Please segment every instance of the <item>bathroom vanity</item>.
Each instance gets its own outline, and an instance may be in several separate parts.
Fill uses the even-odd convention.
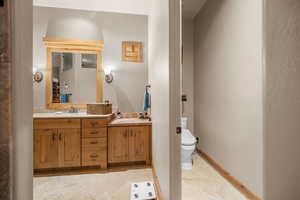
[[[59,114],[53,113],[35,113],[34,117],[34,167],[35,171],[39,171],[49,169],[65,169],[94,167],[95,168],[106,169],[118,165],[124,166],[139,162],[147,165],[151,165],[151,122],[135,118],[131,118],[113,119],[113,115],[89,115],[85,113],[63,113]]]
[[[112,106],[109,102],[104,105],[110,105],[109,112],[103,112],[99,109],[91,108],[91,104],[106,102],[103,98],[103,93],[104,75],[102,54],[104,46],[104,40],[82,40],[67,38],[45,37],[43,41],[45,45],[47,53],[47,72],[45,75],[45,102],[39,114],[35,109],[33,128],[34,128],[34,168],[35,172],[50,170],[83,169],[91,168],[104,169],[109,169],[115,166],[128,166],[134,164],[138,164],[151,165],[151,122],[135,118],[128,118],[114,119],[113,114],[103,115],[98,115],[94,113],[110,113],[112,112]],[[68,108],[72,112],[79,110],[85,110],[93,113],[93,115],[82,113],[67,113]],[[132,104],[120,98],[121,110],[129,110],[122,105]],[[112,80],[108,81],[106,77],[106,84],[110,84]]]

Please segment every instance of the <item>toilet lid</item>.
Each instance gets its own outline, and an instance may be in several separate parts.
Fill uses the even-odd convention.
[[[183,129],[182,132],[182,137],[181,135],[182,142],[181,140],[182,145],[194,145],[196,143],[196,139],[188,129]]]

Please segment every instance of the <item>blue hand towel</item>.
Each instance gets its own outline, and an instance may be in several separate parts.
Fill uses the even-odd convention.
[[[147,90],[144,95],[144,104],[143,108],[144,106],[144,110],[146,113],[151,106],[151,97],[149,92]]]

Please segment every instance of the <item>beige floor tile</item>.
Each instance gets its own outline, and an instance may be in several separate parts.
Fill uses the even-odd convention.
[[[141,170],[132,170],[124,172],[116,172],[104,174],[90,174],[84,175],[64,176],[50,177],[34,178],[34,200],[128,200],[130,193],[130,187],[132,182],[140,182],[144,181],[153,180],[152,169],[143,169]]]
[[[207,162],[202,159],[199,155],[195,154],[193,157],[194,163],[192,170],[183,170],[182,175],[182,200],[246,200],[248,199],[244,196],[229,183],[210,166]]]
[[[34,200],[128,200],[130,193],[130,186],[132,182],[140,182],[149,180],[153,180],[152,171],[151,169],[144,169],[140,170],[131,170],[123,172],[116,172],[104,174],[89,174],[85,175],[63,176],[52,177],[34,178]],[[202,158],[197,155],[194,155],[194,165],[192,170],[188,171],[183,170],[182,177],[182,200],[248,200],[221,176],[208,164]]]

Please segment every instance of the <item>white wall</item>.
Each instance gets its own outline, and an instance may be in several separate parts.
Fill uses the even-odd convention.
[[[34,5],[37,6],[44,6],[62,8],[67,8],[85,10],[97,11],[114,12],[133,14],[138,14],[145,15],[149,14],[151,1],[147,0],[92,0],[76,0],[78,1],[70,0],[33,0]]]
[[[300,117],[300,58],[300,0],[266,0],[265,3],[265,60],[265,99],[264,118],[265,138],[264,143],[265,155],[265,186],[266,200],[300,200],[300,192],[299,188],[300,182],[300,125],[299,121]]]
[[[188,117],[188,127],[193,133],[194,131],[194,21],[191,19],[184,19],[183,22],[183,26],[182,30],[183,34],[183,50],[182,83],[182,93],[186,95],[187,95],[187,102],[183,102],[183,115],[184,117]]]
[[[151,85],[152,100],[152,116],[153,124],[152,128],[153,132],[152,140],[153,150],[153,165],[155,168],[162,191],[164,199],[169,200],[170,198],[170,184],[169,180],[170,174],[170,146],[169,111],[170,113],[169,106],[169,30],[168,1],[161,2],[160,5],[156,0],[152,2],[153,4],[153,11],[149,17],[149,81]]]
[[[177,200],[181,199],[181,186],[180,150],[180,135],[176,135],[176,126],[179,126],[180,112],[180,51],[181,47],[180,40],[180,1],[176,0],[172,1],[164,0],[152,0],[151,11],[149,18],[149,80],[151,84],[152,99],[153,139],[153,162],[162,191],[163,199],[168,200]]]
[[[262,66],[262,0],[229,0],[225,1],[213,0],[208,0],[197,16],[195,24],[195,69],[194,78],[195,84],[194,88],[195,92],[195,134],[200,137],[200,141],[199,148],[210,156],[233,176],[252,191],[261,197],[263,193],[263,143],[262,120],[262,75],[263,71]]]
[[[138,112],[142,110],[144,90],[145,92],[145,86],[148,82],[148,26],[148,21],[147,16],[141,15],[134,15],[113,13],[101,12],[93,12],[77,10],[53,8],[41,7],[34,7],[34,46],[33,53],[34,63],[33,67],[37,67],[44,72],[46,67],[46,51],[42,39],[46,33],[48,23],[50,19],[60,17],[84,17],[96,23],[103,32],[105,46],[103,54],[103,64],[104,68],[108,67],[112,69],[114,76],[114,80],[112,84],[108,84],[104,82],[104,100],[108,99],[112,102],[114,106],[119,107],[122,112]],[[144,63],[135,63],[123,62],[121,61],[122,49],[122,41],[141,41],[144,45]],[[45,81],[34,84],[34,104],[36,109],[41,109],[45,108],[44,91],[45,93]]]

